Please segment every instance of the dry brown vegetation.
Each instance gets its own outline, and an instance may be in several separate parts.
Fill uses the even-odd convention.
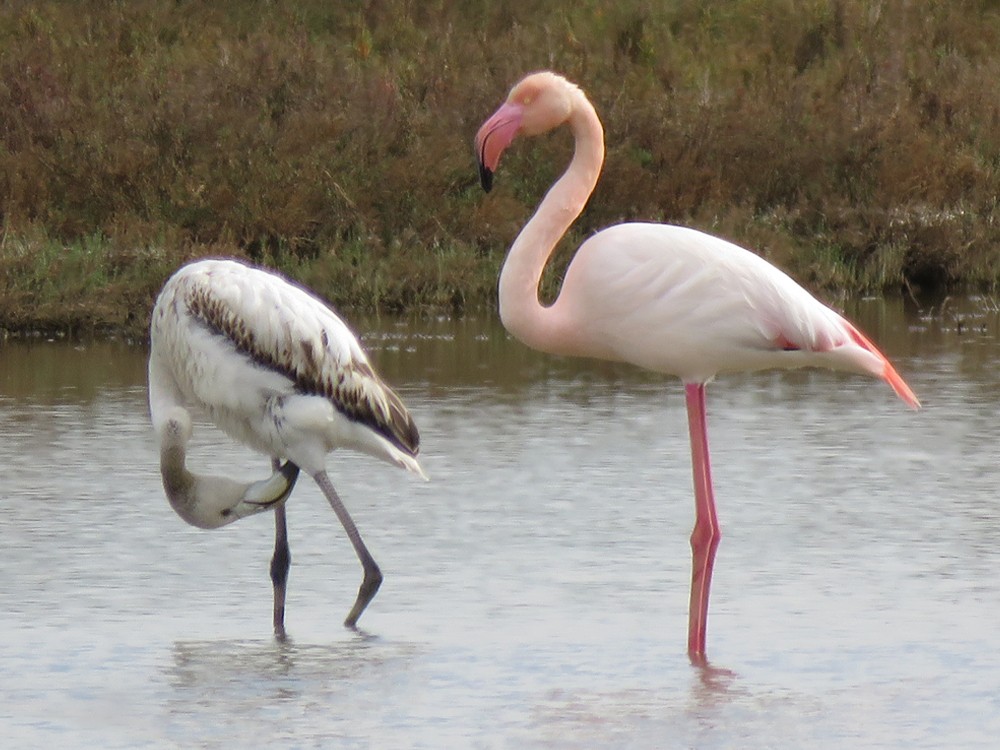
[[[570,155],[568,134],[521,143],[506,157],[496,190],[487,199],[478,189],[470,141],[477,127],[525,72],[545,67],[560,71],[586,88],[607,126],[608,158],[603,179],[574,233],[576,239],[617,220],[648,219],[695,225],[754,248],[815,289],[922,290],[967,284],[994,287],[1000,277],[1000,5],[998,1],[723,0],[526,2],[370,0],[366,2],[7,2],[0,12],[0,327],[143,332],[155,290],[180,262],[204,255],[235,255],[280,268],[346,309],[466,308],[492,304],[496,274],[507,245]]]

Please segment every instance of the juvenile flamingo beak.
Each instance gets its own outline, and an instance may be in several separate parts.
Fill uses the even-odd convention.
[[[300,471],[299,467],[290,461],[286,461],[274,474],[270,479],[254,483],[247,488],[243,502],[253,506],[261,506],[265,508],[270,508],[287,499],[295,485]]]
[[[516,136],[521,126],[524,106],[506,101],[480,128],[475,138],[475,147],[481,184],[485,192],[489,192],[492,187],[493,174],[499,162],[501,154],[510,144]]]

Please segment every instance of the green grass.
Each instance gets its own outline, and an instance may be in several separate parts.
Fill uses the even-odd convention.
[[[524,73],[547,66],[562,72],[587,89],[607,129],[608,156],[601,184],[557,259],[567,260],[572,242],[616,221],[642,219],[695,225],[753,248],[815,290],[891,293],[964,288],[995,289],[1000,278],[1000,4],[994,0],[912,3],[847,0],[721,0],[528,2],[513,4],[405,0],[177,3],[11,2],[0,13],[0,327],[9,331],[120,332],[141,339],[156,290],[174,268],[193,257],[229,255],[276,267],[320,292],[345,311],[434,309],[459,312],[493,306],[498,266],[513,237],[570,156],[567,133],[519,144],[507,155],[491,196],[479,191],[470,145],[474,131]],[[546,275],[546,295],[557,289],[560,268]]]

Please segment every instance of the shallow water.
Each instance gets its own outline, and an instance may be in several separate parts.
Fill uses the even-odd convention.
[[[145,352],[119,344],[9,343],[0,346],[0,468],[4,479],[0,589],[0,719],[5,747],[276,747],[499,748],[993,747],[1000,731],[1000,552],[994,415],[1000,394],[998,316],[984,300],[965,300],[919,314],[897,302],[858,302],[848,312],[884,347],[926,406],[911,413],[881,383],[819,371],[725,377],[708,391],[714,468],[722,529],[709,624],[710,668],[693,668],[685,654],[692,492],[682,389],[678,383],[623,367],[548,358],[507,339],[492,320],[360,321],[365,342],[386,378],[397,386],[421,427],[426,484],[363,456],[335,454],[330,473],[387,578],[356,634],[340,626],[360,582],[360,565],[316,485],[303,477],[288,507],[293,560],[287,616],[290,641],[277,644],[270,634],[270,518],[264,514],[211,533],[184,526],[163,498],[145,404]],[[190,459],[196,470],[264,477],[268,463],[201,423]]]

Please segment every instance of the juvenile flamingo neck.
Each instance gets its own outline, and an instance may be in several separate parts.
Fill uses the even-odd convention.
[[[604,159],[603,128],[593,107],[581,91],[575,89],[572,111],[567,121],[574,135],[575,143],[574,155],[566,171],[547,193],[535,213],[516,238],[509,252],[500,276],[499,287],[499,313],[505,328],[529,347],[557,354],[572,354],[574,350],[574,336],[572,328],[563,318],[558,300],[550,307],[543,306],[538,299],[538,288],[544,268],[559,241],[583,209],[597,182]]]

